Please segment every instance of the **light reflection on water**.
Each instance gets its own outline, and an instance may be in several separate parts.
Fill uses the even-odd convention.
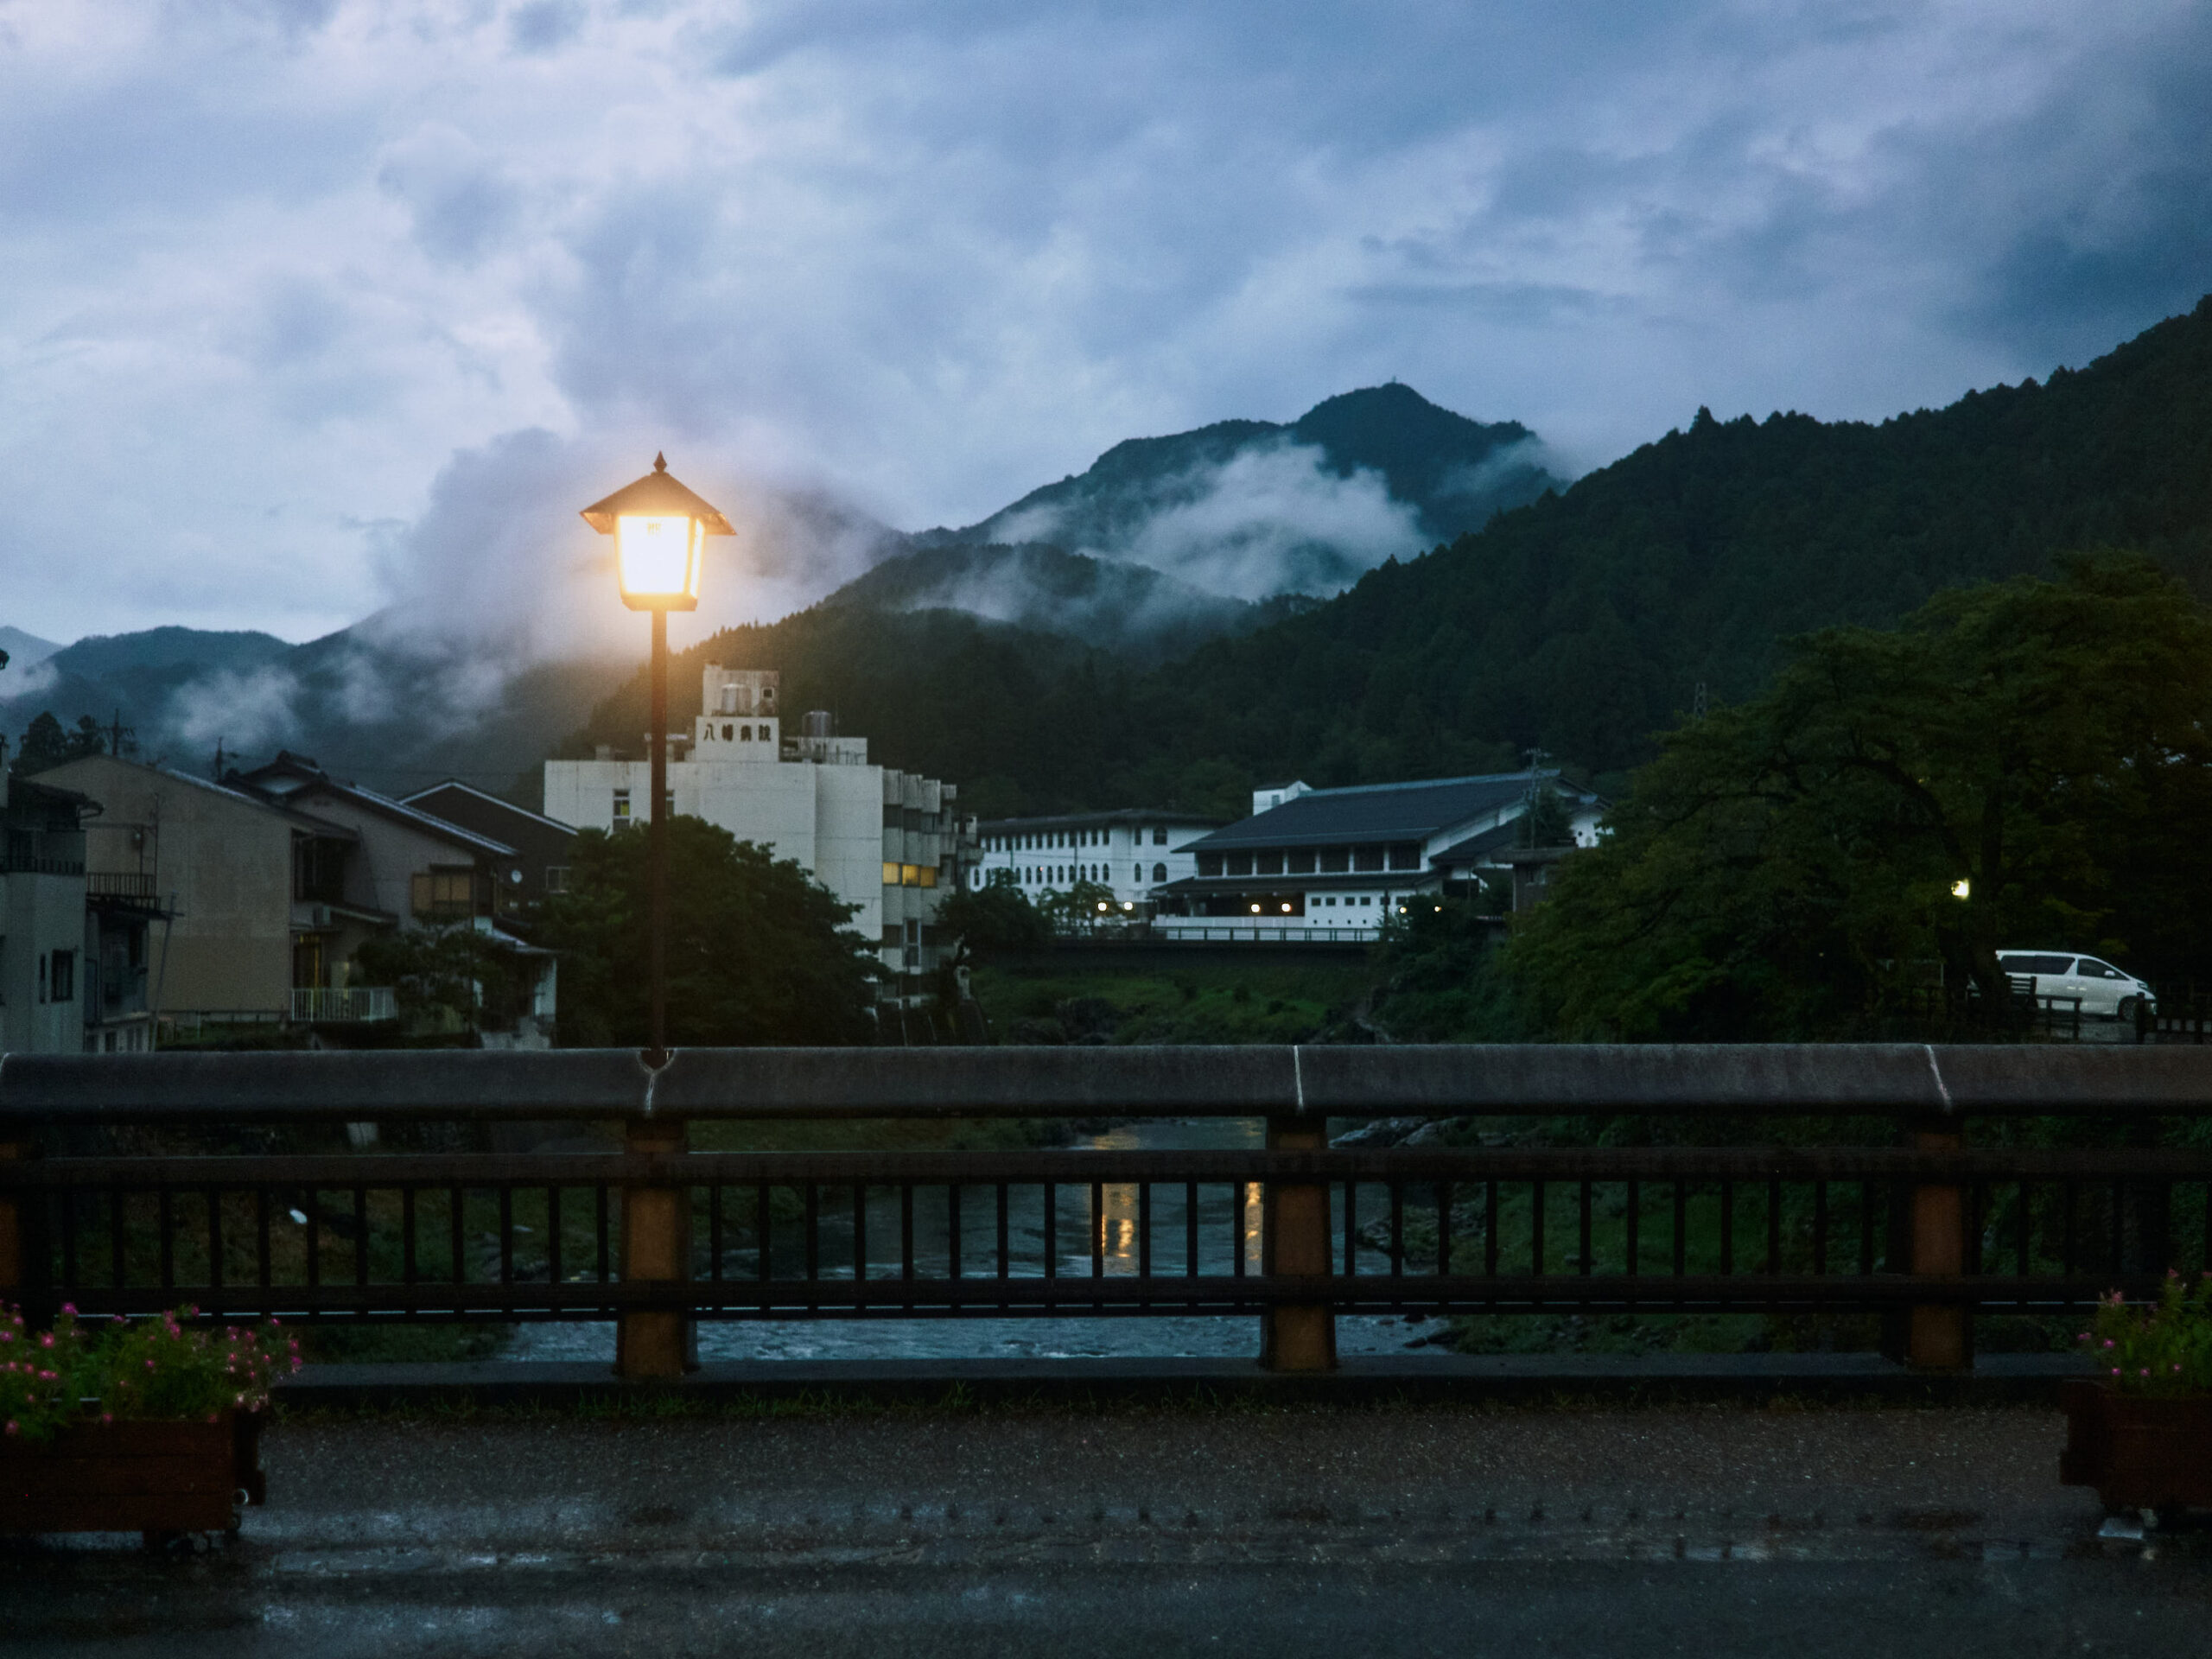
[[[1037,1317],[995,1319],[702,1320],[697,1326],[701,1360],[1127,1357],[1256,1357],[1258,1318],[1170,1316]],[[1142,1262],[1141,1198],[1135,1183],[1102,1184],[1094,1221],[1090,1185],[1061,1185],[1054,1193],[1052,1258],[1058,1276],[1078,1281],[1091,1275],[1095,1242],[1103,1274],[1135,1275]],[[863,1243],[868,1278],[896,1279],[901,1272],[901,1198],[894,1189],[871,1190],[857,1230],[850,1191],[823,1190],[819,1224],[819,1272],[823,1278],[852,1279],[857,1243]],[[1262,1257],[1260,1185],[1201,1184],[1196,1210],[1198,1273],[1229,1274],[1241,1252],[1246,1272],[1258,1273]],[[1149,1121],[1076,1138],[1073,1146],[1106,1150],[1234,1149],[1264,1146],[1261,1120]],[[612,1325],[524,1325],[502,1357],[512,1360],[613,1359]],[[1151,1266],[1154,1275],[1181,1274],[1190,1268],[1190,1208],[1183,1183],[1154,1184],[1150,1204]],[[959,1210],[960,1268],[966,1276],[995,1275],[998,1268],[998,1189],[979,1185],[963,1188]],[[1012,1186],[1006,1194],[1009,1276],[1039,1277],[1045,1273],[1046,1209],[1042,1188]],[[1340,1354],[1398,1353],[1439,1322],[1349,1315],[1337,1321]],[[950,1268],[950,1217],[944,1189],[921,1189],[914,1200],[915,1272],[927,1277]],[[804,1274],[805,1258],[801,1224],[784,1222],[772,1230],[772,1268],[779,1276]],[[724,1273],[741,1281],[758,1272],[758,1254],[750,1247],[725,1252]],[[1388,1265],[1385,1258],[1363,1249],[1363,1270]],[[1340,1206],[1332,1235],[1341,1249]]]

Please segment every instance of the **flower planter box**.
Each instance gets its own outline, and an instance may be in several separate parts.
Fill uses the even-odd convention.
[[[2125,1395],[2096,1382],[2071,1382],[2063,1386],[2061,1402],[2069,1421],[2069,1440],[2061,1456],[2060,1478],[2063,1484],[2095,1487],[2107,1510],[2212,1507],[2212,1398],[2150,1399]]]
[[[0,1535],[84,1531],[141,1531],[151,1540],[165,1534],[237,1529],[241,1503],[263,1503],[266,1493],[258,1458],[262,1414],[227,1412],[213,1422],[144,1421],[70,1425],[46,1444],[0,1441]]]

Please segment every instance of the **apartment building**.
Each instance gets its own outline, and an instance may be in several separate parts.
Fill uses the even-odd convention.
[[[671,734],[666,810],[703,819],[798,864],[844,902],[857,906],[851,925],[874,942],[904,995],[920,995],[940,959],[935,912],[973,857],[972,828],[957,817],[957,786],[869,761],[866,738],[836,734],[830,715],[817,710],[802,715],[796,734],[788,732],[780,702],[779,671],[708,666],[702,671],[701,707],[688,734]],[[641,753],[620,758],[607,747],[592,760],[549,760],[544,766],[543,809],[549,817],[576,827],[618,831],[651,818],[650,760]]]

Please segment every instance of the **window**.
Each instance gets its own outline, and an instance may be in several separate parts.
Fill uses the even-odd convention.
[[[416,873],[411,879],[412,908],[418,918],[436,920],[454,920],[466,918],[475,912],[475,870],[468,868],[435,868],[429,871]]]
[[[1344,873],[1351,868],[1349,849],[1343,848],[1324,849],[1319,855],[1319,867],[1322,873]]]
[[[1157,846],[1166,846],[1168,839],[1166,829],[1163,827],[1154,827],[1153,833],[1154,843]]]
[[[1355,850],[1353,863],[1355,869],[1361,872],[1381,871],[1384,867],[1386,849],[1379,846],[1360,847]]]
[[[1165,882],[1167,879],[1167,869],[1165,864],[1162,862],[1154,864],[1153,878],[1155,882]]]
[[[1296,874],[1308,874],[1315,873],[1316,859],[1313,849],[1292,850],[1286,856],[1287,873]]]
[[[883,886],[893,887],[901,885],[901,867],[898,862],[884,861],[881,867]]]
[[[1198,855],[1197,860],[1198,875],[1203,878],[1219,878],[1223,873],[1223,856],[1217,853],[1203,853]]]
[[[1389,848],[1389,868],[1393,870],[1413,870],[1420,868],[1421,847],[1419,843],[1395,843]]]
[[[51,953],[50,962],[48,1000],[54,1002],[67,1002],[75,1000],[75,952],[72,950],[56,950]]]
[[[545,872],[545,886],[547,893],[564,893],[569,890],[569,867],[549,866]]]
[[[2111,980],[2124,980],[2129,976],[2098,959],[2084,957],[2081,959],[2075,970],[2078,976]]]
[[[1244,876],[1252,874],[1253,861],[1251,854],[1246,853],[1233,853],[1226,855],[1224,861],[1224,873],[1230,876]]]
[[[1254,861],[1255,873],[1262,874],[1279,874],[1283,873],[1283,855],[1279,849],[1255,853]]]
[[[612,803],[612,817],[617,828],[625,826],[631,821],[631,804],[630,791],[626,789],[617,789],[613,791]]]

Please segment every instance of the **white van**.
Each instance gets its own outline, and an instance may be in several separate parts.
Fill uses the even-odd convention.
[[[2034,991],[2038,996],[2080,997],[2082,1014],[2133,1019],[2140,1004],[2144,1014],[2155,1013],[2155,995],[2148,984],[2097,958],[2068,952],[1999,950],[1996,956],[2001,969],[2010,976],[2032,976]]]

